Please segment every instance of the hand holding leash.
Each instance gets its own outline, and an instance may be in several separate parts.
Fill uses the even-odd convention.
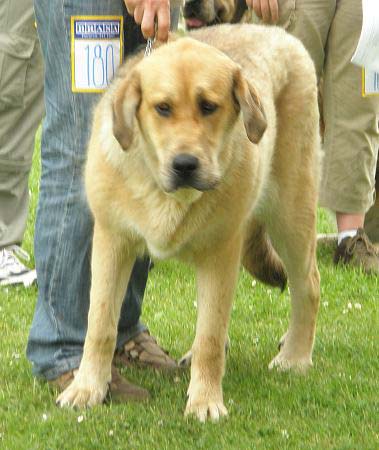
[[[158,41],[167,41],[170,27],[170,0],[123,0],[129,13],[134,16],[136,23],[141,25],[141,30],[143,35],[146,39],[155,37]],[[155,22],[156,24],[156,33],[155,30]]]

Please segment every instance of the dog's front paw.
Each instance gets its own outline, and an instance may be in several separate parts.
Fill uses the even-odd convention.
[[[307,355],[296,355],[296,353],[292,353],[285,351],[285,347],[282,346],[281,350],[275,358],[271,361],[269,365],[269,369],[271,370],[275,368],[281,371],[285,371],[292,370],[299,373],[305,373],[312,365],[312,361],[311,356]]]
[[[108,390],[108,384],[90,384],[81,382],[77,379],[74,379],[72,383],[59,395],[56,401],[56,404],[61,407],[79,407],[77,408],[91,407],[103,403]]]
[[[200,422],[204,422],[209,418],[213,421],[218,421],[222,416],[226,416],[228,412],[223,403],[222,389],[206,389],[201,385],[191,382],[188,391],[188,399],[185,411],[185,416],[191,415],[195,415]]]
[[[198,420],[203,423],[209,418],[213,421],[217,421],[223,416],[227,416],[228,412],[222,401],[218,400],[198,400],[194,401],[189,398],[187,404],[185,411],[185,416],[191,415],[195,415]]]

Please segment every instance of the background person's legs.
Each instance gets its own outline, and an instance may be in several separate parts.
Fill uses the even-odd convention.
[[[351,214],[364,214],[373,203],[376,163],[379,141],[377,120],[379,112],[379,98],[373,97],[362,97],[361,89],[362,83],[362,69],[349,62],[356,47],[361,30],[362,16],[361,2],[357,0],[340,0],[331,29],[327,49],[327,57],[324,73],[324,115],[326,124],[324,141],[325,152],[324,171],[321,187],[321,199],[322,205],[336,211]]]
[[[25,230],[28,212],[29,198],[28,179],[31,167],[33,154],[35,133],[44,113],[43,92],[43,65],[42,56],[35,27],[33,4],[32,0],[21,0],[15,3],[2,2],[0,18],[0,181],[0,284],[9,284],[33,281],[29,276],[28,269],[17,259],[17,255],[21,251],[16,247],[21,244]]]
[[[350,63],[360,35],[362,20],[362,8],[360,0],[279,0],[280,25],[302,41],[314,61],[318,78],[323,77],[322,90],[322,109],[325,127],[324,134],[324,143],[325,157],[323,163],[323,174],[321,184],[320,205],[335,211],[340,242],[345,237],[357,235],[357,229],[363,227],[365,214],[373,203],[374,193],[374,178],[378,149],[378,127],[379,97],[363,98],[361,94],[362,70]],[[369,240],[360,233],[359,240],[363,250],[362,255],[369,260],[370,271],[379,271],[379,257]],[[369,215],[371,226],[375,231],[375,214],[379,212],[379,208],[373,207]]]
[[[340,0],[337,4],[337,8],[330,31],[326,49],[326,63],[324,69],[324,93],[323,97],[325,126],[324,144],[325,154],[323,175],[321,185],[320,204],[336,213],[339,236],[339,244],[345,240],[345,244],[356,235],[359,228],[363,228],[365,214],[374,202],[375,184],[375,176],[379,143],[378,121],[379,113],[379,97],[362,97],[362,70],[350,62],[360,36],[362,20],[362,6],[360,0]],[[368,271],[379,273],[379,257],[367,239],[361,242],[362,252],[357,253],[356,263]]]

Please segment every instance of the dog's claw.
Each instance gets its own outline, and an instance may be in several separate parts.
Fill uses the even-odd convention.
[[[206,422],[208,418],[213,422],[218,422],[221,417],[228,415],[228,412],[222,402],[210,402],[190,404],[189,400],[185,412],[185,416],[194,415],[202,423]]]
[[[180,358],[178,362],[179,367],[184,368],[190,367],[191,365],[192,355],[192,351],[190,350]]]
[[[285,341],[287,333],[285,333],[281,338],[279,341],[278,346],[278,351],[281,352],[279,351],[283,348]]]

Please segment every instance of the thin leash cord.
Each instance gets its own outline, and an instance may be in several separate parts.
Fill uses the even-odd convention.
[[[157,23],[155,20],[154,35],[152,38],[150,36],[147,40],[144,56],[144,57],[148,57],[151,54],[157,30]]]

